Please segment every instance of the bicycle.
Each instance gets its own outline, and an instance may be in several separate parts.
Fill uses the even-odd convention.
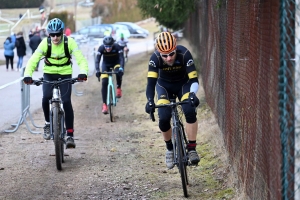
[[[45,80],[42,78],[38,79],[40,80],[33,80],[33,84],[37,86],[38,86],[44,83],[53,85],[52,99],[49,100],[50,114],[50,137],[54,142],[55,148],[56,166],[58,170],[62,170],[62,163],[64,163],[64,146],[66,143],[65,137],[66,133],[66,130],[64,125],[65,121],[64,113],[63,104],[60,91],[59,86],[60,85],[64,83],[69,83],[74,84],[75,82],[79,82],[78,78],[59,79],[56,81],[49,81]]]
[[[115,86],[113,74],[118,74],[118,72],[114,72],[111,67],[111,71],[109,72],[101,72],[101,74],[107,74],[108,76],[107,96],[106,105],[108,106],[109,110],[110,117],[110,121],[113,122],[115,121],[114,114],[114,109],[112,109],[116,106],[118,99],[116,96]],[[100,82],[100,78],[98,78],[99,83]]]
[[[189,161],[188,155],[186,147],[188,143],[188,142],[182,121],[179,115],[183,112],[178,110],[181,109],[180,105],[189,103],[186,101],[178,102],[177,103],[175,99],[170,99],[170,103],[167,104],[155,105],[155,108],[159,108],[166,107],[171,108],[172,130],[172,141],[173,145],[174,161],[174,165],[176,165],[177,166],[180,173],[184,196],[188,197],[187,185],[189,184],[188,182],[187,169],[186,167],[191,164]],[[149,114],[153,122],[154,121],[155,121],[154,113],[153,112]]]

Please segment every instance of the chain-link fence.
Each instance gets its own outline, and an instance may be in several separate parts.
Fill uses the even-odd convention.
[[[199,0],[197,8],[185,25],[185,35],[194,46],[197,53],[196,57],[200,58],[200,68],[207,101],[215,115],[221,128],[230,158],[231,163],[239,178],[239,186],[247,195],[251,199],[300,199],[300,159],[299,155],[300,145],[300,65],[299,61],[300,55],[300,1],[284,0],[260,0],[246,1],[234,0],[229,1],[223,0]]]

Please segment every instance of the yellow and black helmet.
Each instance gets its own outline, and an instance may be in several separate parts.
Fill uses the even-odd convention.
[[[176,38],[169,32],[161,32],[157,37],[155,41],[155,46],[158,52],[159,51],[161,53],[166,54],[171,52],[175,50],[176,48]]]

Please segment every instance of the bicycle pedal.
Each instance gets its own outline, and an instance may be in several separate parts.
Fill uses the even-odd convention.
[[[193,163],[189,162],[188,166],[195,167],[199,166],[198,165],[198,163]]]

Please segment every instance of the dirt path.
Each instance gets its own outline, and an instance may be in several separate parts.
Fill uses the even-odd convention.
[[[77,90],[85,92],[83,96],[73,96],[72,98],[75,115],[75,125],[76,149],[67,149],[62,172],[57,171],[55,165],[54,148],[53,141],[44,141],[41,135],[31,134],[23,124],[16,133],[0,134],[0,199],[31,199],[157,199],[184,199],[181,187],[180,176],[177,169],[167,170],[164,163],[165,146],[156,122],[152,122],[144,111],[147,65],[150,55],[144,53],[129,59],[126,68],[123,85],[123,95],[116,108],[117,118],[115,123],[109,122],[109,116],[101,113],[102,102],[100,92],[101,86],[96,77],[90,77],[88,82],[76,85]],[[189,189],[190,199],[234,199],[234,183],[231,177],[218,127],[211,112],[205,103],[203,91],[199,91],[202,107],[198,111],[199,129],[197,150],[203,157],[198,167],[188,169],[190,185]],[[36,124],[40,125],[44,124],[42,110],[38,110],[33,116]]]

